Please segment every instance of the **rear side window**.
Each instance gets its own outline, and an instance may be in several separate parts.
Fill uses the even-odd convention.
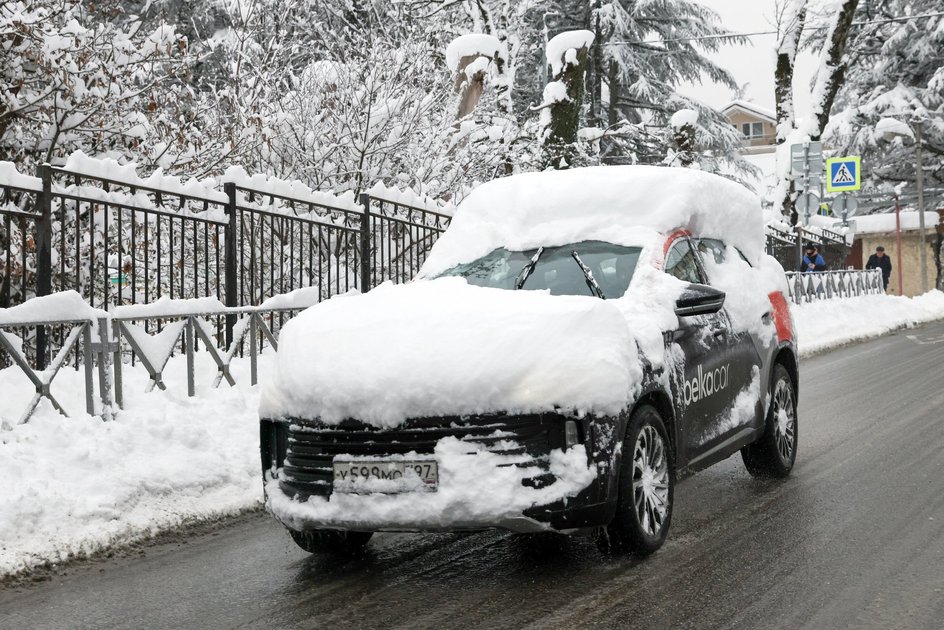
[[[666,256],[664,269],[668,273],[685,282],[696,284],[703,283],[704,281],[700,274],[693,250],[690,247],[688,239],[679,238],[672,246]]]
[[[722,240],[702,238],[697,240],[697,248],[702,255],[706,257],[711,256],[717,264],[721,264],[725,261],[726,247]]]
[[[710,256],[717,264],[721,264],[725,262],[727,254],[727,246],[723,241],[716,239],[702,238],[696,240],[696,247],[699,251],[706,259]],[[739,249],[734,248],[738,255],[744,262],[750,265],[749,261]]]

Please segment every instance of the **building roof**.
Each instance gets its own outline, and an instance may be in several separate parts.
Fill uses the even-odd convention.
[[[776,123],[776,117],[775,112],[749,101],[737,99],[732,101],[722,108],[721,113],[727,114],[734,109],[739,109],[746,112],[764,119],[772,123]]]

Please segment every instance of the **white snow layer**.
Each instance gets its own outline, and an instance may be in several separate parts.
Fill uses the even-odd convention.
[[[881,118],[875,126],[874,131],[874,135],[876,139],[890,139],[896,136],[902,136],[914,140],[914,135],[909,125],[902,121],[892,118]]]
[[[42,185],[40,178],[22,174],[17,171],[15,163],[3,161],[0,161],[0,186],[9,186],[28,190],[41,191]]]
[[[698,114],[695,110],[689,109],[681,109],[673,114],[670,119],[670,124],[673,129],[678,129],[687,125],[697,128]]]
[[[625,321],[615,304],[589,297],[553,296],[543,292],[511,291],[470,286],[462,278],[447,278],[403,285],[384,284],[363,295],[329,300],[300,314],[282,329],[277,374],[272,385],[264,390],[259,413],[265,417],[306,417],[334,423],[352,417],[379,427],[396,426],[407,418],[498,412],[545,412],[559,407],[568,411],[613,414],[625,407],[643,374]]]
[[[206,353],[197,353],[198,396],[187,398],[185,357],[174,357],[163,375],[169,391],[143,394],[148,378],[141,364],[124,366],[125,409],[110,423],[78,412],[84,409],[84,372],[64,368],[55,379],[51,390],[74,417],[61,417],[45,400],[30,421],[0,434],[0,576],[149,537],[192,521],[220,517],[258,506],[262,500],[257,413],[258,387],[248,387],[248,360],[234,359],[232,368],[239,384],[236,388],[208,389],[216,367]],[[17,368],[0,369],[0,417],[16,423],[34,390]],[[266,375],[269,356],[264,355],[261,373]]]
[[[528,455],[512,456],[489,453],[484,447],[450,437],[439,439],[433,454],[438,464],[439,484],[437,492],[380,495],[334,493],[329,499],[314,496],[301,503],[288,497],[278,488],[275,479],[266,482],[274,486],[268,494],[267,506],[285,524],[300,529],[304,523],[314,520],[341,528],[382,528],[392,523],[403,529],[431,529],[457,527],[488,527],[503,519],[523,520],[522,511],[533,506],[546,504],[575,495],[590,484],[596,476],[596,465],[589,464],[585,446],[579,445],[566,450],[556,449],[550,453],[549,472],[557,478],[551,485],[538,489],[522,486],[522,480],[544,472],[537,467],[520,467],[508,464],[529,459]]]
[[[132,187],[152,187],[167,192],[182,194],[217,202],[224,202],[228,199],[223,192],[214,189],[215,181],[211,179],[200,181],[191,178],[184,184],[179,177],[166,175],[159,169],[147,178],[141,178],[137,173],[137,164],[131,163],[122,165],[112,158],[99,159],[90,157],[81,151],[75,151],[68,158],[64,167],[68,171],[119,182]]]
[[[491,59],[498,57],[507,57],[503,45],[496,37],[486,34],[466,34],[455,38],[446,48],[446,60],[447,66],[451,72],[455,73],[463,57],[481,56]]]
[[[0,570],[0,576],[148,537],[191,521],[211,519],[258,506],[262,500],[262,484],[259,472],[258,387],[246,387],[248,365],[237,357],[232,364],[238,387],[209,390],[198,388],[197,398],[186,398],[186,370],[184,357],[175,357],[164,373],[170,391],[142,394],[147,377],[141,367],[124,367],[126,409],[111,423],[87,416],[64,418],[43,402],[31,422],[0,433]],[[792,308],[802,356],[908,326],[944,318],[944,293],[933,291],[921,297],[871,296],[818,302]],[[0,417],[17,420],[34,390],[16,368],[0,369]],[[68,411],[84,409],[83,374],[66,368],[58,376],[52,389]],[[465,477],[451,462],[440,471],[441,481],[458,492],[457,483],[467,485],[467,496],[503,510],[490,501],[493,484],[480,485],[483,479]],[[585,456],[576,448],[555,463],[559,474],[569,470],[567,484],[554,489],[566,494],[583,482]],[[197,353],[198,378],[213,375],[215,366],[205,353]],[[476,515],[451,502],[448,509],[460,509],[464,518]],[[437,455],[451,453],[448,441],[437,450]],[[264,379],[271,369],[264,362],[260,370]],[[647,303],[632,302],[645,312]],[[455,500],[455,493],[442,504]]]
[[[856,234],[896,232],[896,219],[895,212],[856,216],[854,217]],[[900,225],[902,230],[917,230],[920,226],[920,215],[918,211],[904,211],[900,213]],[[940,216],[935,212],[925,211],[924,215],[926,232],[933,233],[940,220]]]
[[[622,245],[639,245],[641,232],[669,232],[677,228],[687,229],[702,236],[715,236],[738,248],[753,261],[763,254],[763,222],[759,199],[745,187],[719,176],[700,171],[653,166],[608,166],[523,174],[491,181],[478,187],[459,205],[450,227],[434,245],[420,273],[420,277],[433,277],[461,263],[472,261],[500,247],[518,251],[544,246],[556,246],[588,240],[600,240]]]
[[[546,56],[547,62],[552,68],[552,77],[556,77],[563,71],[565,63],[575,63],[577,55],[571,55],[568,59],[568,51],[590,47],[594,40],[594,33],[588,30],[574,30],[560,33],[551,39],[546,46]]]
[[[0,324],[7,325],[15,323],[32,322],[51,322],[69,320],[94,320],[108,315],[105,311],[93,308],[88,305],[79,293],[73,290],[69,290],[49,295],[31,299],[24,303],[10,308],[0,309]]]
[[[808,356],[854,342],[880,336],[901,328],[912,327],[922,323],[944,318],[944,292],[933,290],[925,294],[913,298],[889,295],[868,295],[844,299],[813,302],[792,308],[801,356]]]

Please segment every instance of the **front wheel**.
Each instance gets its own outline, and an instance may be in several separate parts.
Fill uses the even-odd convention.
[[[753,476],[782,478],[789,475],[795,463],[798,433],[794,382],[784,365],[775,364],[768,412],[765,421],[764,432],[758,441],[742,449],[741,455],[747,469]]]
[[[296,544],[302,549],[310,553],[325,553],[348,554],[355,553],[362,550],[372,536],[372,532],[361,532],[334,530],[309,530],[301,532],[289,529],[289,533]]]
[[[647,556],[661,547],[667,536],[671,523],[675,477],[674,463],[667,433],[660,415],[654,407],[644,405],[637,409],[630,418],[623,444],[619,476],[619,490],[617,511],[613,520],[601,534],[599,540],[604,551],[631,552],[640,556]]]

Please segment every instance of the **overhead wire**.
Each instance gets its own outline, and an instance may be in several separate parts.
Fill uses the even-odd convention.
[[[699,41],[721,39],[728,39],[743,38],[764,35],[777,35],[778,31],[773,30],[769,31],[759,31],[740,33],[733,33],[666,39],[642,40],[635,41],[629,40],[607,42],[603,45],[645,45]],[[850,26],[860,26],[903,22],[926,18],[944,16],[944,11],[939,12],[910,16],[853,22]],[[830,26],[809,26],[806,30],[827,30]]]

